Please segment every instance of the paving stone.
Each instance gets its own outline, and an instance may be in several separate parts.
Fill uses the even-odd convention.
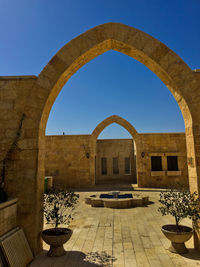
[[[175,267],[200,267],[200,256],[198,252],[193,249],[193,239],[189,240],[186,245],[189,249],[189,253],[184,255],[179,255],[169,252],[168,249],[170,242],[165,238],[160,229],[161,226],[168,223],[174,223],[173,218],[169,216],[164,217],[157,211],[159,203],[158,198],[159,194],[155,192],[148,192],[150,199],[155,203],[144,208],[142,207],[127,209],[122,209],[96,208],[84,203],[84,197],[89,196],[92,192],[80,192],[80,200],[74,220],[71,225],[73,229],[73,234],[71,238],[64,246],[67,251],[65,256],[58,258],[48,258],[45,251],[38,255],[34,261],[30,265],[30,267],[36,267],[40,266],[44,267],[81,266],[96,266],[106,260],[108,256],[114,259],[110,261],[110,265],[103,265],[101,266],[124,267]],[[191,222],[185,219],[182,223],[191,227]],[[44,243],[44,249],[48,250],[48,246]],[[96,262],[91,255],[96,255]]]

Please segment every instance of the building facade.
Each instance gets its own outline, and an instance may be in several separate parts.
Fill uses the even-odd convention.
[[[59,184],[74,188],[81,187],[90,187],[94,185],[94,180],[96,185],[123,183],[137,184],[141,187],[161,188],[174,187],[178,184],[188,186],[187,154],[186,151],[186,139],[184,133],[138,133],[133,139],[108,139],[104,140],[94,139],[94,132],[90,135],[72,135],[46,136],[45,174],[48,176],[53,176],[55,186]],[[121,121],[128,122],[118,116],[114,115],[103,121]],[[91,158],[91,153],[94,149],[94,157]],[[99,125],[95,128],[99,129]]]

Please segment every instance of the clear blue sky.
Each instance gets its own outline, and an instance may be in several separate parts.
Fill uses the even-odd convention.
[[[200,68],[200,0],[194,0],[107,0],[0,0],[0,75],[38,75],[45,66],[58,50],[73,38],[94,26],[108,22],[120,22],[137,28],[157,38],[179,55],[192,69]],[[180,111],[172,95],[162,82],[153,73],[140,63],[124,55],[114,51],[110,51],[91,61],[77,72],[66,84],[56,100],[50,114],[46,130],[46,134],[82,134],[91,133],[98,123],[110,115],[117,114],[131,122],[138,132],[179,132],[184,131],[184,122]],[[129,136],[125,130],[118,126],[109,127],[101,134],[101,138],[124,138]]]

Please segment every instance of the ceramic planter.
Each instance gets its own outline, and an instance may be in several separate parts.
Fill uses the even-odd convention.
[[[193,232],[193,229],[187,226],[180,225],[180,231],[177,231],[176,225],[170,225],[163,225],[161,229],[164,235],[171,241],[171,244],[168,250],[174,253],[183,254],[187,253],[188,251],[184,243],[189,240],[192,236]]]
[[[70,238],[72,234],[73,231],[71,229],[65,228],[57,228],[57,229],[56,233],[54,228],[50,228],[50,229],[43,230],[41,234],[43,240],[49,245],[50,245],[50,249],[47,254],[50,257],[56,257],[63,256],[66,252],[64,249],[63,244],[67,242]]]

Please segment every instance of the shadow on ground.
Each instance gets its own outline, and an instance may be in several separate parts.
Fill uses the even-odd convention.
[[[78,251],[67,251],[66,255],[65,255],[61,257],[48,257],[47,255],[47,251],[43,251],[42,253],[38,255],[34,261],[28,266],[31,267],[63,267],[68,266],[73,267],[77,266],[84,267],[111,267],[113,263],[116,259],[111,256],[104,251],[100,252],[91,252],[86,254],[82,252]]]
[[[196,250],[192,248],[188,248],[188,253],[180,255],[182,256],[189,259],[198,260],[200,261],[200,257],[200,253]],[[200,263],[199,261],[199,266],[200,264]]]

